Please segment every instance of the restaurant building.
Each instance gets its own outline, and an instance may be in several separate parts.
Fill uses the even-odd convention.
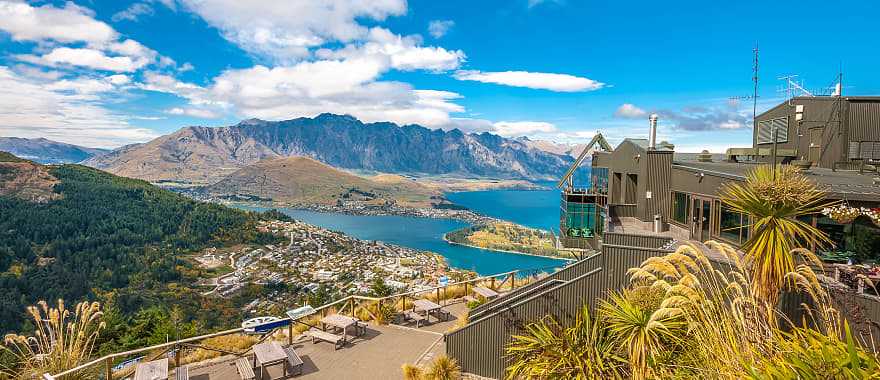
[[[560,225],[562,246],[574,249],[600,249],[603,231],[628,233],[632,232],[661,234],[681,240],[720,240],[740,247],[752,233],[750,217],[731,211],[721,200],[721,191],[727,184],[744,182],[748,172],[760,164],[795,165],[826,194],[826,199],[842,201],[842,205],[863,211],[880,208],[880,97],[827,97],[798,97],[786,101],[757,116],[751,148],[730,148],[725,154],[682,154],[675,152],[673,145],[664,142],[656,143],[657,116],[652,114],[648,139],[625,139],[614,150],[593,152],[591,159],[578,160],[559,183],[562,193]],[[817,214],[805,220],[830,235],[835,245],[818,252],[825,257],[853,257],[855,261],[880,259],[880,222],[864,214],[849,220],[835,220],[827,215]],[[578,176],[578,166],[588,166],[591,174]]]

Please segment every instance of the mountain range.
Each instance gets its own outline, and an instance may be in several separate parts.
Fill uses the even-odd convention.
[[[28,159],[40,163],[76,163],[110,151],[105,149],[91,148],[58,142],[42,138],[33,139],[13,137],[0,137],[0,151],[8,152],[22,158]]]
[[[211,196],[247,199],[270,199],[277,202],[320,204],[334,204],[338,201],[378,202],[380,205],[392,200],[405,206],[428,207],[442,201],[442,194],[435,188],[420,184],[413,180],[390,174],[367,177],[357,176],[306,157],[284,157],[263,160],[236,171],[214,184],[204,187],[201,191]]]
[[[558,178],[573,160],[570,156],[547,152],[515,139],[504,138],[490,133],[468,134],[456,129],[447,131],[414,125],[399,126],[390,122],[364,123],[351,116],[325,113],[313,118],[300,118],[283,121],[246,120],[232,126],[220,127],[191,126],[142,144],[129,145],[100,156],[91,157],[82,163],[119,175],[156,182],[214,183],[241,168],[267,158],[303,156],[343,169],[391,173],[536,180]]]

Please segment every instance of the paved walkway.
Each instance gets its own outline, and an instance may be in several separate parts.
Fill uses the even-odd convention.
[[[286,377],[298,379],[402,379],[402,365],[407,363],[425,365],[435,358],[445,354],[445,345],[442,334],[452,328],[456,322],[455,318],[468,309],[463,303],[449,305],[444,305],[444,309],[454,314],[451,320],[438,322],[432,317],[432,323],[418,328],[407,325],[402,326],[392,325],[383,326],[369,325],[366,335],[358,337],[350,337],[350,342],[336,351],[332,344],[323,342],[313,343],[306,337],[300,336],[292,345],[304,362],[303,375]],[[234,358],[230,356],[204,365],[194,364],[190,370],[190,380],[241,380],[234,365]],[[268,369],[273,380],[282,378],[283,367],[279,365]]]

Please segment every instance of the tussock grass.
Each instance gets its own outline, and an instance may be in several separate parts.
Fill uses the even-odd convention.
[[[241,334],[233,334],[229,335],[215,337],[203,340],[200,345],[210,348],[213,348],[229,352],[242,353],[250,348],[259,341],[256,336]],[[186,364],[199,362],[215,358],[224,355],[222,352],[199,348],[181,358],[181,362]]]
[[[57,373],[84,363],[90,359],[94,349],[95,342],[105,325],[101,320],[103,316],[99,302],[80,302],[72,312],[66,308],[64,301],[59,299],[56,307],[50,307],[47,302],[41,301],[35,306],[28,307],[27,311],[31,318],[35,329],[33,335],[27,336],[8,333],[4,338],[3,350],[11,354],[16,360],[14,368],[0,368],[0,376],[23,379],[37,378],[44,373]],[[65,377],[65,379],[86,379],[93,378],[91,374],[82,371]]]

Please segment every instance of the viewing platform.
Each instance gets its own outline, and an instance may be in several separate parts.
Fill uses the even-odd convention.
[[[457,318],[468,310],[464,300],[457,300],[443,308],[452,314],[448,321],[438,321],[432,318],[430,322],[417,328],[412,324],[367,325],[366,333],[361,336],[349,336],[349,342],[339,349],[334,349],[334,345],[324,342],[312,343],[308,336],[302,335],[295,337],[291,346],[303,361],[302,375],[291,374],[285,377],[282,365],[268,366],[268,379],[403,379],[401,368],[404,364],[425,366],[438,356],[444,355],[446,350],[443,333],[453,328]],[[235,365],[236,356],[229,355],[203,362],[189,364],[190,379],[201,380],[238,380],[242,379]],[[287,345],[286,339],[280,344]]]

